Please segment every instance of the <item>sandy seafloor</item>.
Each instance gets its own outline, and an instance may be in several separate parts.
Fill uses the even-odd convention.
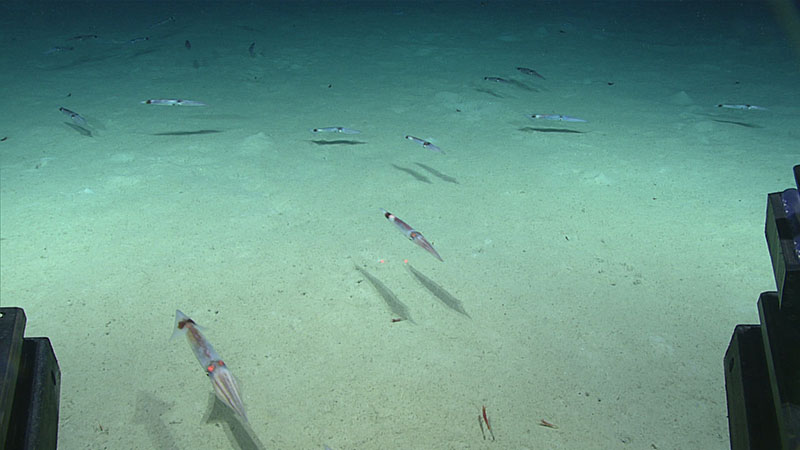
[[[62,369],[60,449],[180,449],[213,448],[454,449],[726,449],[728,438],[722,359],[736,323],[757,323],[758,293],[775,288],[763,233],[766,194],[792,187],[791,166],[799,162],[800,108],[798,54],[772,12],[759,3],[486,2],[426,3],[4,3],[0,6],[0,138],[0,290],[2,305],[25,308],[28,336],[49,336]],[[238,378],[249,418],[248,428],[213,400],[211,385],[183,338],[170,341],[176,308],[192,316]],[[406,239],[380,214],[385,208],[422,232],[442,255],[442,263]],[[382,281],[408,307],[411,321],[399,322],[356,265]],[[405,268],[405,261],[462,302],[468,318],[446,307]],[[207,107],[168,107],[139,104],[155,97],[207,102]],[[537,121],[524,117],[533,113],[578,116],[588,123]],[[483,440],[477,417],[485,404],[497,441]],[[358,129],[361,135],[313,134],[309,129],[332,126]],[[429,140],[445,151],[437,154],[403,138],[407,134]],[[718,109],[720,103],[759,105],[769,111]],[[81,113],[88,125],[79,129],[58,107]],[[517,65],[535,69],[545,80],[515,71]],[[504,77],[512,83],[485,82],[487,76]],[[45,55],[54,46],[74,48]],[[538,426],[544,418],[559,429]]]

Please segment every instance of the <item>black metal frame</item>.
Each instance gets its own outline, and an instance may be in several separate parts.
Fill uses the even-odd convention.
[[[797,243],[800,238],[800,203],[795,190],[789,190],[768,195],[765,232],[778,291],[762,293],[758,301],[760,325],[737,325],[724,359],[731,450],[800,450],[800,262],[798,258]],[[800,190],[800,166],[794,166],[795,182]]]
[[[57,449],[57,438],[61,373],[50,342],[47,337],[23,338],[26,319],[24,311],[19,308],[0,308],[0,449],[39,450]]]

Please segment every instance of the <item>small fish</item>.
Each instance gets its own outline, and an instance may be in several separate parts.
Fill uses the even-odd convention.
[[[585,123],[589,121],[575,117],[565,115],[555,114],[533,114],[528,116],[533,119],[538,119],[556,121],[560,121],[578,123]]]
[[[249,54],[251,58],[255,57],[256,56],[255,51],[255,42],[252,42],[248,48]]]
[[[199,362],[211,380],[216,396],[227,406],[247,422],[247,418],[243,402],[241,398],[237,382],[219,355],[199,330],[197,325],[194,321],[179,310],[176,310],[175,327],[172,338],[180,334],[185,334],[189,344]]]
[[[189,40],[185,40],[185,48],[190,51],[192,46]]]
[[[148,41],[149,40],[149,36],[145,36],[143,37],[137,37],[126,42],[129,44],[133,44],[144,41]]]
[[[342,127],[325,127],[323,128],[313,128],[311,131],[315,133],[326,132],[330,132],[348,134],[360,134],[361,131],[353,129]]]
[[[504,78],[498,77],[484,77],[484,80],[489,81],[501,83],[513,83],[509,80]]]
[[[76,40],[78,41],[82,41],[90,39],[96,39],[100,36],[93,34],[89,34],[85,35],[78,35],[68,39],[66,40],[71,41]]]
[[[440,261],[444,261],[438,253],[422,234],[394,215],[384,209],[380,209],[387,219],[398,227],[405,236],[419,246],[427,251]]]
[[[169,17],[161,21],[156,23],[149,26],[148,25],[148,29],[150,29],[176,21],[175,20],[174,16],[169,16]]]
[[[59,53],[75,50],[74,49],[74,47],[60,46],[55,46],[51,48],[42,53],[46,55],[48,54]]]
[[[75,112],[63,107],[59,107],[59,111],[69,116],[75,124],[81,127],[87,127],[87,121],[82,116]]]
[[[432,143],[426,140],[421,139],[410,135],[406,135],[404,139],[410,140],[419,144],[424,148],[432,151],[440,153],[444,153],[439,147]]]
[[[528,75],[535,76],[544,80],[545,78],[540,74],[536,71],[532,69],[523,67],[517,67],[516,69],[522,73]]]
[[[179,106],[207,106],[207,104],[198,101],[178,99],[150,99],[139,102],[143,104],[154,105]]]
[[[720,108],[732,109],[745,110],[756,110],[767,111],[768,109],[764,107],[754,105],[746,104],[718,104],[717,107]]]

